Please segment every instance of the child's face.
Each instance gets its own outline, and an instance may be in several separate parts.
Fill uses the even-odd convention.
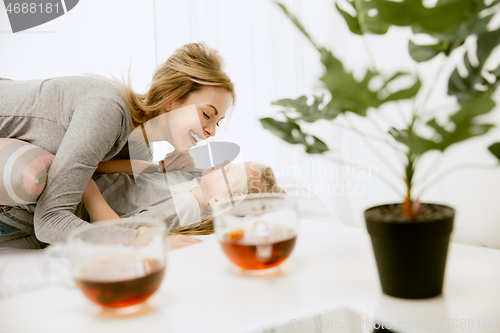
[[[262,167],[259,163],[253,162],[246,162],[235,164],[226,160],[225,162],[216,166],[214,171],[208,169],[203,172],[200,182],[200,187],[204,197],[211,205],[216,201],[228,198],[230,195],[240,191],[247,191],[247,186],[248,178],[252,177],[253,178],[258,177],[258,172]],[[224,170],[226,176],[225,178],[222,170]]]

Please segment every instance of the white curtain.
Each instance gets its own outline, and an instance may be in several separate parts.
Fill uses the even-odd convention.
[[[230,141],[240,145],[245,160],[253,160],[272,166],[279,178],[288,178],[289,183],[298,180],[298,184],[309,188],[321,198],[328,209],[335,214],[335,196],[332,192],[336,180],[327,176],[327,171],[323,169],[329,166],[322,157],[307,155],[302,147],[289,145],[262,128],[258,118],[273,116],[280,108],[271,107],[271,102],[283,98],[294,98],[311,91],[321,73],[321,65],[318,54],[293,26],[283,14],[276,4],[266,0],[248,1],[244,0],[204,1],[191,0],[187,1],[172,1],[156,0],[155,5],[157,66],[165,61],[174,50],[186,43],[202,41],[219,51],[226,61],[226,70],[236,85],[237,103],[230,120],[219,129],[213,140],[220,141]],[[326,41],[333,37],[335,30],[331,24],[333,15],[332,5],[331,1],[316,1],[314,6],[304,5],[304,1],[285,1],[287,6],[304,18],[317,18],[317,24],[311,31]],[[322,132],[317,134],[331,142],[333,148],[340,146],[330,139],[341,132],[332,133],[332,127],[323,123]],[[322,166],[322,175],[316,176],[318,166]]]

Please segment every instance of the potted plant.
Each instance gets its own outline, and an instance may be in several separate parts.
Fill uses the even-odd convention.
[[[439,0],[434,7],[425,7],[420,0],[405,0],[396,2],[384,0],[344,0],[335,4],[351,32],[358,35],[385,34],[391,26],[402,26],[411,28],[412,34],[408,42],[408,50],[412,59],[420,65],[442,53],[447,60],[455,51],[465,48],[465,41],[469,39],[476,44],[476,51],[467,50],[463,58],[463,65],[467,70],[467,75],[461,75],[456,67],[448,78],[448,95],[455,96],[456,108],[444,123],[428,113],[427,96],[422,96],[421,82],[415,73],[395,71],[387,78],[371,65],[361,80],[357,80],[331,51],[317,44],[301,23],[284,5],[277,3],[286,14],[320,54],[324,72],[320,79],[330,96],[330,102],[322,96],[304,96],[294,99],[282,99],[272,103],[284,108],[275,118],[261,118],[261,124],[286,142],[303,145],[309,154],[322,154],[330,150],[321,139],[303,131],[299,125],[327,119],[334,122],[350,113],[363,118],[370,112],[376,114],[388,104],[408,99],[419,99],[423,102],[417,107],[413,104],[409,111],[411,117],[402,128],[391,127],[388,131],[381,130],[379,140],[392,147],[404,163],[400,166],[405,176],[386,183],[392,187],[395,181],[403,182],[406,190],[400,202],[369,208],[364,213],[367,229],[371,238],[383,292],[389,295],[405,298],[424,298],[439,295],[442,289],[449,238],[453,226],[454,208],[420,201],[423,191],[415,193],[414,173],[419,167],[422,156],[432,151],[444,152],[450,146],[485,134],[495,126],[480,120],[480,116],[491,112],[495,105],[492,96],[500,82],[500,67],[489,71],[484,66],[493,50],[500,42],[500,29],[492,31],[488,30],[488,24],[498,9],[499,0],[488,1],[478,0]],[[391,82],[404,76],[413,78],[412,86],[396,91],[388,89]],[[424,34],[432,37],[434,43],[422,45],[414,42],[415,34]],[[500,143],[493,143],[488,149],[500,160]],[[374,90],[369,82],[375,79],[383,82]],[[351,125],[349,129],[359,134],[365,135],[358,129]],[[439,70],[436,77],[444,74]]]

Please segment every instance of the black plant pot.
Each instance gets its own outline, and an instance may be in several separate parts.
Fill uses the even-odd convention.
[[[446,206],[430,204],[422,204],[421,209],[442,210],[446,212],[435,218],[418,221],[418,214],[416,221],[391,221],[390,217],[381,218],[379,211],[398,206],[401,210],[401,204],[385,205],[373,207],[365,211],[365,220],[371,239],[383,292],[388,295],[396,297],[413,299],[433,297],[441,294],[442,290],[449,240],[453,226],[454,210]]]

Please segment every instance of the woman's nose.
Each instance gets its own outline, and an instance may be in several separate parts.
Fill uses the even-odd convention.
[[[214,136],[216,133],[216,125],[214,124],[206,124],[208,125],[204,126],[204,133],[208,139],[209,136],[210,137]]]

